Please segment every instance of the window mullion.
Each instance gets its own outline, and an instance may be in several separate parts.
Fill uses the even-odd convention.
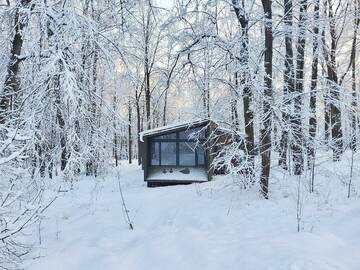
[[[157,142],[159,143],[159,166],[161,166],[161,142]]]
[[[176,166],[180,166],[179,157],[179,134],[180,133],[176,132]]]
[[[197,151],[198,153],[197,149],[196,147],[194,152],[195,154],[195,167],[198,167],[198,156]]]

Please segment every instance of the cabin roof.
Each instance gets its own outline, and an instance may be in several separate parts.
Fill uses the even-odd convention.
[[[171,125],[168,125],[144,131],[139,133],[140,137],[140,141],[144,142],[143,141],[144,136],[145,137],[149,137],[157,135],[160,135],[177,131],[189,128],[193,128],[201,126],[204,126],[210,123],[211,120],[207,119],[200,119],[202,120],[197,120],[189,122],[176,123]]]

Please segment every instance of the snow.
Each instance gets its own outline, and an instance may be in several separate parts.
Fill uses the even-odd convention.
[[[163,172],[164,168],[155,169],[151,169],[148,176],[146,180],[157,180],[178,181],[196,181],[201,182],[208,181],[208,178],[207,173],[205,168],[186,167],[187,168],[191,171],[187,174],[180,172],[186,168],[184,167],[175,167],[173,168],[172,169],[172,173],[169,172],[170,169],[166,169],[166,173]]]
[[[297,232],[296,211],[296,194],[297,178],[285,177],[279,169],[273,171],[271,186],[272,193],[269,200],[261,199],[256,191],[243,191],[230,177],[215,177],[214,181],[198,184],[151,188],[147,188],[144,183],[141,169],[135,165],[127,165],[124,161],[119,169],[112,172],[109,176],[96,179],[85,177],[75,184],[73,189],[51,206],[41,224],[41,233],[42,243],[36,246],[34,253],[39,259],[27,261],[23,268],[30,270],[84,270],[111,269],[142,270],[170,269],[177,270],[191,269],[294,270],[360,270],[360,209],[358,189],[354,190],[352,198],[346,199],[346,189],[337,173],[345,177],[345,170],[331,164],[319,168],[315,188],[316,192],[311,194],[304,192],[304,205],[300,232]],[[129,212],[134,224],[134,230],[130,231],[124,219],[118,185],[118,173]],[[358,172],[353,182],[360,182]],[[38,239],[37,231],[33,233],[34,239]]]

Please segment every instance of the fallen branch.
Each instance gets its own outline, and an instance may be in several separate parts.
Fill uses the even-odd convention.
[[[124,197],[122,190],[120,179],[120,176],[118,172],[117,176],[118,180],[118,185],[121,198],[122,202],[122,206],[125,219],[126,223],[129,225],[129,229],[132,230],[134,229],[132,222],[129,216],[129,210],[127,208]]]

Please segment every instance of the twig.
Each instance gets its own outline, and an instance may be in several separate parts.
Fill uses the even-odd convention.
[[[133,226],[132,222],[129,216],[129,210],[127,208],[123,194],[121,185],[120,181],[120,177],[119,173],[117,174],[118,180],[118,184],[119,190],[121,197],[123,210],[125,218],[126,221],[129,226],[129,229],[132,230],[134,229]]]
[[[351,193],[351,189],[353,174],[353,170],[354,154],[354,150],[352,150],[351,159],[350,177],[348,185],[348,196],[346,197],[350,198]]]

